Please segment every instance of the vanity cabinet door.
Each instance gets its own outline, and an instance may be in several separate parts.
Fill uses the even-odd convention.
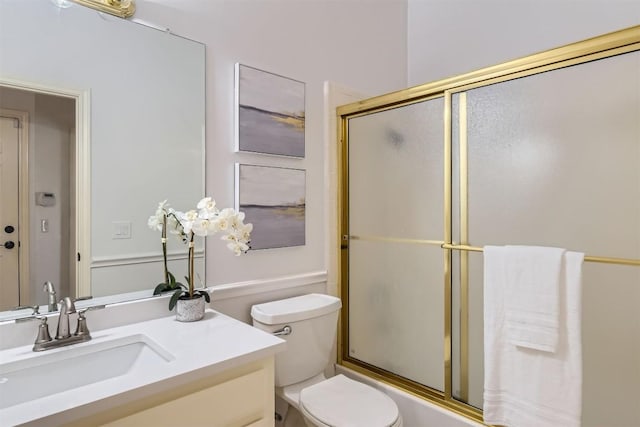
[[[84,420],[90,425],[100,425],[112,427],[169,426],[262,427],[274,426],[274,378],[273,357],[262,361],[229,370],[217,375],[180,388],[179,395],[173,390],[120,407],[92,419]]]

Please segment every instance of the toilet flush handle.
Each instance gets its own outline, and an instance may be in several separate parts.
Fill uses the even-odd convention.
[[[292,329],[288,324],[281,329],[273,332],[271,333],[276,336],[282,336],[289,335],[292,333]]]

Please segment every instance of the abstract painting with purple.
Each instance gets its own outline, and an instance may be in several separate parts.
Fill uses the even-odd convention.
[[[251,237],[251,250],[305,245],[305,171],[298,169],[248,165],[236,163],[236,207],[246,214],[245,222],[253,223],[253,229]]]
[[[236,151],[253,152],[276,155],[304,158],[305,154],[305,83],[236,63],[236,120],[235,133]]]

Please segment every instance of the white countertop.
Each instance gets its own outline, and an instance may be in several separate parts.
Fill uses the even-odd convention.
[[[212,310],[208,309],[203,320],[190,323],[177,322],[174,315],[119,327],[93,332],[91,341],[38,353],[32,351],[32,345],[18,347],[0,351],[0,363],[28,359],[58,352],[63,352],[67,349],[104,342],[117,338],[141,334],[146,336],[172,355],[172,360],[163,365],[162,369],[137,367],[133,373],[90,384],[6,408],[0,410],[0,426],[6,426],[30,423],[34,425],[54,425],[73,421],[131,401],[164,391],[209,375],[213,375],[229,369],[269,357],[285,349],[285,341],[251,326]],[[34,337],[38,325],[34,321]]]

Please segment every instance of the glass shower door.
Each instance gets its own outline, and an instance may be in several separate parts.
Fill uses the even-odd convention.
[[[382,370],[396,377],[418,383],[439,391],[444,391],[443,339],[444,335],[443,287],[444,259],[442,248],[444,216],[442,205],[444,187],[443,142],[443,98],[437,98],[351,118],[348,122],[348,227],[348,306],[349,314],[347,348],[349,360],[375,370]]]

